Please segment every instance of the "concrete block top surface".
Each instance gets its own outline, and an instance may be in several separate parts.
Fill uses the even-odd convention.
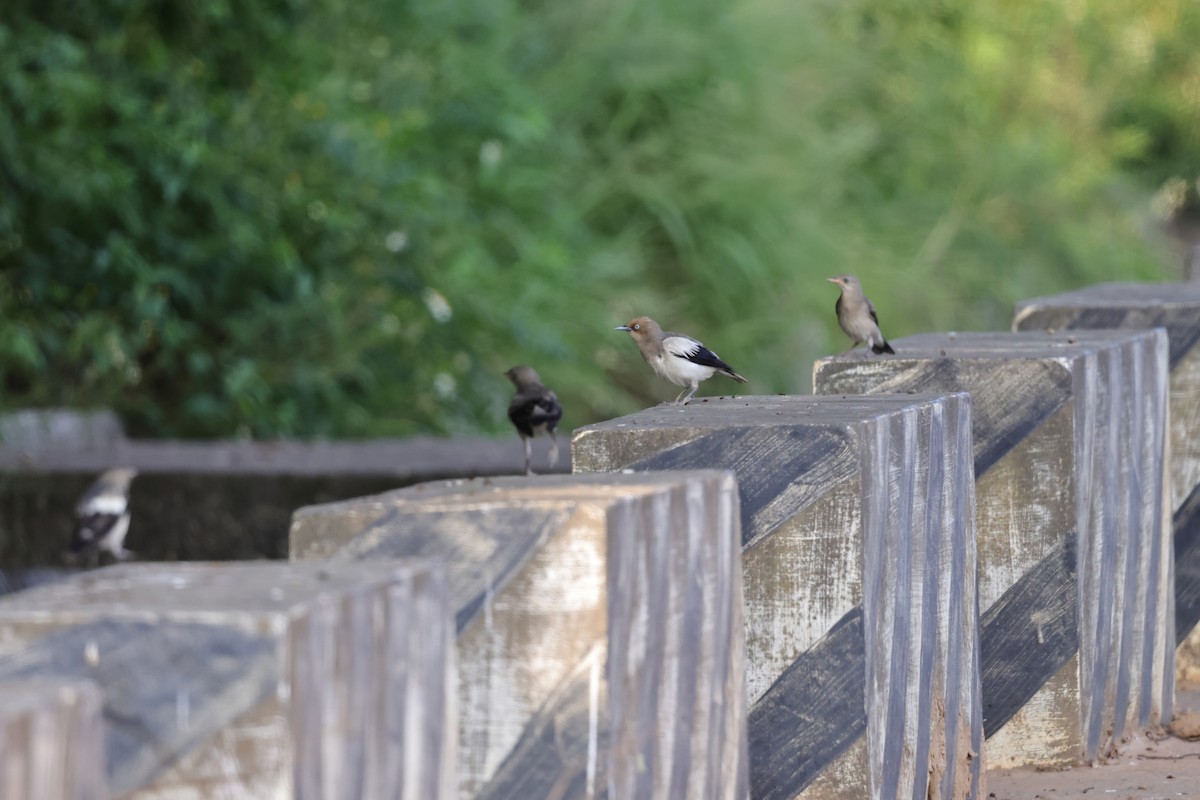
[[[859,354],[836,356],[818,360],[814,366],[814,388],[818,393],[835,395],[846,392],[967,391],[971,393],[976,474],[981,476],[1003,454],[1062,407],[1075,390],[1075,380],[1103,357],[1131,349],[1145,351],[1166,350],[1167,338],[1163,329],[1145,330],[1076,330],[1060,332],[1007,332],[923,334],[893,341],[896,356],[866,358]]]
[[[382,559],[421,557],[439,560],[450,565],[451,592],[460,627],[473,617],[491,583],[532,552],[540,540],[566,524],[583,507],[603,516],[603,510],[634,498],[647,497],[683,487],[699,480],[710,486],[723,485],[734,492],[733,475],[716,469],[659,473],[484,478],[425,483],[378,495],[300,508],[294,514],[290,534],[290,553],[293,561],[333,557],[333,563],[356,562],[374,563]]]
[[[1200,342],[1200,282],[1162,284],[1103,284],[1057,295],[1028,299],[1017,304],[1012,328],[1024,331],[1043,330],[1120,329],[1124,330],[1162,327],[1166,329],[1170,345],[1170,361],[1173,365]]]
[[[244,563],[153,563],[121,564],[80,574],[70,579],[0,598],[0,623],[47,621],[65,625],[110,616],[150,620],[166,618],[182,622],[229,622],[234,615],[255,626],[286,616],[324,594],[371,589],[427,567],[420,562],[393,562],[386,564],[288,564],[276,562]]]
[[[724,474],[718,470],[692,470],[666,474],[624,473],[581,475],[511,476],[427,482],[373,496],[305,507],[295,511],[294,519],[316,515],[339,514],[357,511],[369,513],[372,507],[392,509],[402,507],[415,510],[445,506],[458,509],[470,504],[522,506],[539,502],[567,502],[615,500],[632,495],[647,494],[696,478],[716,478]]]
[[[698,470],[656,475],[635,474],[516,476],[428,482],[372,496],[299,508],[293,514],[289,549],[292,560],[329,557],[359,533],[388,520],[404,518],[413,524],[419,518],[440,514],[453,514],[453,526],[461,530],[459,540],[474,539],[478,545],[464,548],[438,541],[427,531],[412,529],[410,538],[420,539],[423,544],[414,551],[415,541],[379,552],[372,537],[360,538],[355,546],[339,553],[341,559],[415,556],[442,558],[450,563],[476,559],[495,549],[496,538],[509,538],[521,531],[536,539],[535,529],[554,525],[578,503],[607,504],[680,486],[692,479],[733,480],[718,470]],[[472,528],[469,536],[463,527]]]
[[[895,355],[884,357],[874,356],[866,357],[861,353],[833,356],[818,360],[817,365],[832,363],[884,363],[909,360],[929,360],[941,358],[972,359],[1063,359],[1072,360],[1103,349],[1119,346],[1133,339],[1154,336],[1154,331],[1130,330],[1074,330],[1067,332],[958,332],[921,334],[894,340]]]
[[[912,394],[894,394],[830,396],[791,396],[787,395],[698,398],[686,406],[662,404],[629,415],[576,429],[573,446],[577,448],[590,436],[596,433],[619,429],[680,428],[704,430],[716,427],[727,427],[733,423],[748,426],[845,425],[888,416],[915,406],[929,404],[947,395],[943,393],[916,393]]]
[[[1022,308],[1041,305],[1068,306],[1082,308],[1099,307],[1122,308],[1174,306],[1200,306],[1200,282],[1185,282],[1181,283],[1109,283],[1096,285],[1055,295],[1033,298],[1018,303],[1018,316]]]
[[[843,396],[747,396],[694,401],[689,406],[660,405],[623,417],[576,429],[572,438],[573,468],[580,472],[607,472],[630,467],[649,470],[718,466],[733,469],[742,484],[743,514],[747,513],[745,497],[751,473],[764,478],[788,461],[790,473],[802,461],[810,467],[819,462],[841,465],[838,471],[853,470],[857,452],[849,441],[864,432],[864,426],[881,423],[919,408],[932,408],[954,393],[944,393],[850,394]],[[681,446],[698,443],[715,434],[737,438],[737,443],[716,444],[679,460]],[[964,394],[958,402],[970,402]]]

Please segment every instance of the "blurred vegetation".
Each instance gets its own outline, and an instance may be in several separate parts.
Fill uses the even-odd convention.
[[[640,313],[703,338],[762,392],[808,391],[812,358],[847,346],[834,321],[832,274],[856,272],[873,298],[890,339],[925,330],[1007,328],[1014,300],[1104,280],[1173,277],[1163,222],[1193,204],[1200,140],[1200,6],[1186,0],[989,0],[968,4],[923,0],[576,0],[7,0],[0,8],[0,378],[5,406],[113,406],[139,436],[348,436],[502,430],[509,387],[500,373],[515,363],[532,363],[565,403],[568,427],[625,412],[676,393],[653,377],[617,325]],[[704,393],[732,390],[715,377]]]

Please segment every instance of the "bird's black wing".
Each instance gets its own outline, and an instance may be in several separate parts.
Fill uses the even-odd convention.
[[[877,326],[879,326],[879,320],[875,309],[872,302],[869,299],[865,298],[867,306],[870,316]]]
[[[76,523],[70,550],[74,552],[97,546],[118,522],[128,512],[128,496],[102,481],[98,481],[90,487],[77,504],[75,511]]]
[[[509,419],[523,437],[532,437],[537,433],[537,429],[544,426],[548,430],[554,430],[562,416],[563,411],[554,392],[542,388],[536,390],[518,392],[511,401],[508,410]]]
[[[669,353],[699,365],[710,367],[728,373],[732,373],[733,369],[716,354],[696,340],[681,334],[666,334],[663,340],[663,346]]]
[[[665,335],[662,343],[667,352],[677,357],[685,359],[698,365],[714,368],[738,382],[743,383],[747,382],[745,378],[737,373],[714,352],[705,347],[698,341],[682,334],[669,333]]]
[[[71,552],[76,553],[89,549],[97,547],[104,539],[121,518],[123,514],[113,513],[94,513],[78,516],[76,523],[70,547]]]

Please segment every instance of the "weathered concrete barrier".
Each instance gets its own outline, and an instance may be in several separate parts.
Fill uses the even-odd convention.
[[[34,680],[20,683],[0,683],[0,796],[6,800],[103,800],[106,796],[100,712],[102,696],[95,686],[86,682],[63,683]]]
[[[194,564],[122,564],[0,599],[0,682],[44,679],[94,682],[103,693],[104,749],[108,783],[113,793],[130,798],[229,797],[362,798],[448,798],[452,789],[453,660],[448,591],[442,570],[423,563],[375,565]]]
[[[982,733],[979,700],[977,619],[969,398],[960,396],[706,398],[685,407],[663,406],[577,430],[572,444],[575,469],[585,471],[637,470],[640,478],[658,473],[648,471],[717,467],[735,470],[740,491],[744,577],[752,795],[756,798],[980,798]]]
[[[184,441],[124,439],[112,414],[24,412],[0,417],[0,563],[7,569],[62,566],[74,523],[73,510],[82,492],[107,467],[126,466],[140,469],[131,494],[132,519],[126,544],[144,561],[199,561],[286,558],[290,515],[298,507],[362,496],[432,479],[524,473],[523,450],[515,433],[500,439],[415,437],[401,440],[341,441]],[[560,443],[559,471],[569,471],[567,442]],[[535,448],[534,467],[545,472],[545,446]],[[109,423],[117,428],[110,436]]]
[[[607,793],[611,798],[746,798],[746,761],[743,628],[737,494],[731,474],[711,471],[654,475],[518,478],[425,484],[371,498],[298,510],[291,532],[293,558],[333,557],[329,564],[417,555],[441,558],[448,564],[458,631],[461,796],[488,798],[585,798]]]
[[[821,393],[963,390],[971,392],[978,517],[983,698],[989,765],[1052,764],[1096,759],[1133,726],[1171,720],[1173,697],[1174,599],[1165,456],[1167,421],[1167,339],[1162,330],[1142,332],[1078,332],[1070,334],[929,334],[892,342],[897,355],[889,358],[834,357],[816,363],[813,386]]]
[[[1200,282],[1167,284],[1107,284],[1049,297],[1030,299],[1017,305],[1013,330],[1124,329],[1165,328],[1169,342],[1170,461],[1176,566],[1176,637],[1181,642],[1200,620]]]

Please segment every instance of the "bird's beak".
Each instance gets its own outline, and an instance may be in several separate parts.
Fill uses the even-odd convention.
[[[837,278],[827,278],[827,281],[836,284],[840,284],[840,280]]]
[[[613,329],[617,331],[621,331],[630,332],[632,329],[628,325],[621,325],[623,326],[618,326]]]

